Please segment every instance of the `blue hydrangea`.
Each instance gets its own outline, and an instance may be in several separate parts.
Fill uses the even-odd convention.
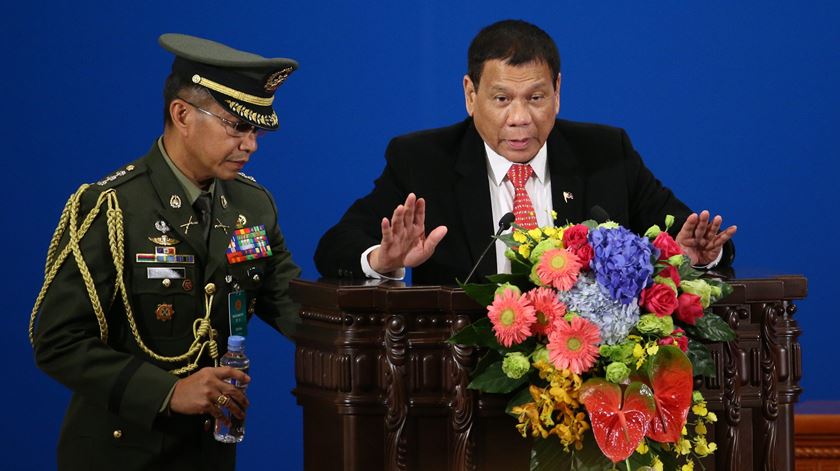
[[[604,293],[594,277],[590,274],[582,272],[579,276],[575,286],[567,292],[558,292],[559,299],[566,304],[568,311],[574,312],[598,326],[603,343],[614,344],[624,340],[639,319],[639,308],[636,299],[626,305],[614,300]]]
[[[658,251],[647,238],[640,237],[622,226],[615,228],[597,228],[589,232],[589,241],[594,251],[594,256],[590,264],[592,270],[605,293],[615,300],[623,304],[628,304],[639,297],[641,291],[651,282],[654,269],[650,259],[654,255],[658,256]]]

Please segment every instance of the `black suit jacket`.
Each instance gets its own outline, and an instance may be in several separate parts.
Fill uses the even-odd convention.
[[[448,226],[448,232],[431,258],[412,272],[413,284],[453,284],[456,277],[463,281],[490,240],[496,228],[492,216],[485,147],[470,117],[469,118],[453,126],[418,132],[394,138],[386,150],[386,166],[371,193],[355,202],[338,223],[324,234],[315,253],[316,266],[324,277],[364,277],[360,263],[361,252],[381,241],[380,221],[384,217],[390,217],[395,207],[404,202],[410,191],[427,200],[426,227],[428,231],[440,225]],[[678,220],[671,229],[678,230],[691,210],[662,185],[645,166],[623,130],[608,126],[557,120],[547,140],[548,166],[551,177],[553,208],[557,214],[557,223],[580,222],[589,218],[590,208],[600,205],[613,220],[641,234],[654,224],[662,226],[666,215],[674,215]],[[486,256],[478,267],[477,274],[485,276],[496,272],[495,256]],[[573,199],[564,200],[563,192],[572,193]],[[729,249],[722,262],[728,263],[731,257]]]

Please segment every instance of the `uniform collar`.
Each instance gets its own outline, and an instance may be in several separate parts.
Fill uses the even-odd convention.
[[[216,185],[216,179],[214,179],[209,187],[206,191],[199,188],[190,180],[183,173],[174,163],[166,151],[163,142],[163,137],[161,136],[157,142],[158,147],[165,161],[182,187],[189,200],[190,205],[193,205],[198,198],[203,193],[208,192],[212,201]]]

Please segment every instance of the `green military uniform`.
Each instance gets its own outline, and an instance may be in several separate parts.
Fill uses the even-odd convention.
[[[30,329],[39,367],[73,391],[58,445],[59,469],[117,469],[124,470],[177,469],[234,469],[235,446],[214,441],[209,416],[171,414],[166,407],[177,379],[203,367],[213,366],[224,352],[230,331],[230,309],[257,315],[281,332],[294,325],[298,309],[288,296],[289,281],[300,273],[287,249],[277,221],[277,209],[269,192],[244,174],[230,181],[214,180],[208,240],[202,230],[200,214],[190,204],[196,195],[178,179],[178,169],[170,164],[160,139],[147,155],[75,194],[59,222],[64,234],[54,239],[48,257],[47,280],[36,304]]]

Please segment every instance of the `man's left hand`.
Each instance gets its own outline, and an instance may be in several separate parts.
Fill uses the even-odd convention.
[[[692,213],[686,220],[675,240],[679,244],[694,266],[704,266],[714,261],[718,257],[723,246],[737,232],[737,226],[731,226],[719,233],[723,218],[719,214],[710,220],[710,212],[704,209],[700,214]]]

